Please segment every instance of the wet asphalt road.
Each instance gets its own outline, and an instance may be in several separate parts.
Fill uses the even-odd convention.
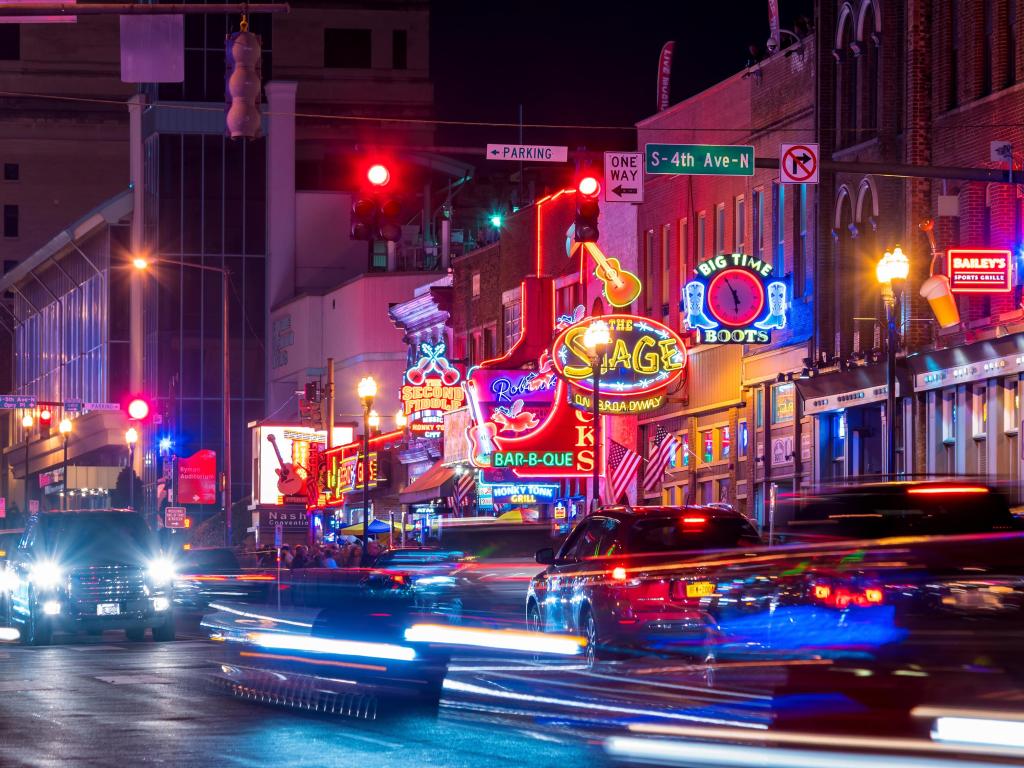
[[[395,712],[374,723],[304,714],[237,701],[208,686],[213,655],[207,642],[189,639],[163,644],[125,642],[122,633],[110,632],[103,637],[81,638],[59,637],[54,647],[34,648],[10,645],[0,647],[0,763],[4,766],[127,766],[131,765],[218,766],[443,766],[482,768],[489,766],[564,766],[584,761],[590,748],[574,740],[487,721],[468,722],[464,711],[442,709],[440,713]]]

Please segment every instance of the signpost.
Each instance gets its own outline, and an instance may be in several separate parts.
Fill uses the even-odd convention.
[[[186,528],[186,508],[179,506],[167,506],[164,512],[164,527],[170,529],[182,529]]]
[[[754,176],[754,147],[747,145],[702,145],[680,144],[645,144],[646,170],[648,174],[697,175],[742,176]]]
[[[516,144],[488,144],[485,151],[486,159],[491,160],[547,162],[562,163],[567,162],[567,146],[524,145]]]
[[[802,184],[807,183],[816,184],[819,180],[819,145],[815,143],[808,143],[804,144],[781,144],[779,165],[780,175],[780,182],[784,184]]]
[[[604,152],[604,198],[606,202],[617,202],[640,203],[644,200],[643,153],[639,152]]]

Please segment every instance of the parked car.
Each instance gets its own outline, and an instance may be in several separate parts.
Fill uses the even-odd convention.
[[[106,509],[40,513],[30,517],[19,543],[8,562],[8,598],[5,612],[8,625],[19,628],[24,642],[36,645],[48,645],[55,630],[101,632],[107,629],[123,629],[130,640],[142,640],[148,627],[156,641],[174,640],[175,633],[172,606],[174,563],[160,552],[154,536],[139,513]]]
[[[763,544],[751,522],[734,510],[717,507],[619,506],[603,508],[579,522],[556,553],[550,548],[538,550],[535,560],[548,567],[530,582],[526,602],[527,625],[536,630],[579,633],[587,636],[589,661],[626,649],[646,647],[666,641],[687,646],[705,643],[712,620],[699,604],[699,598],[714,591],[714,584],[707,580],[675,578],[674,568],[705,550],[731,550]]]

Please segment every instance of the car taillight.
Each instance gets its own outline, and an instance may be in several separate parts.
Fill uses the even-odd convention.
[[[627,573],[624,567],[619,566],[612,569],[611,575],[612,579],[616,581],[625,581],[627,577]]]
[[[682,518],[683,525],[704,525],[707,521],[707,516],[687,516]]]
[[[864,597],[867,602],[873,604],[879,604],[883,602],[883,593],[882,589],[873,588],[864,590]]]
[[[814,590],[814,597],[820,600],[827,600],[831,594],[831,588],[827,585],[815,585]]]

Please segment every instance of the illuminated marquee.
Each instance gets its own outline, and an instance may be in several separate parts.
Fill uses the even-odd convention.
[[[663,406],[666,390],[684,376],[687,357],[682,339],[668,327],[656,321],[631,315],[614,314],[602,317],[609,327],[611,342],[601,358],[600,394],[599,411],[608,414],[629,414],[645,412]],[[591,410],[594,387],[592,363],[583,339],[591,320],[585,320],[564,330],[555,341],[552,355],[558,375],[568,383],[570,403],[580,410]]]
[[[490,495],[494,504],[527,504],[552,503],[562,487],[557,483],[500,483],[480,486],[481,494]]]
[[[461,378],[461,372],[445,358],[446,347],[443,341],[436,344],[424,343],[420,345],[421,356],[417,363],[406,371],[405,378],[407,382],[401,389],[400,398],[411,432],[429,437],[441,437],[445,413],[462,408],[465,404],[465,393],[458,383]]]
[[[1007,250],[979,249],[949,249],[947,256],[947,271],[952,293],[1005,293],[1012,290],[1012,265],[1011,252]]]
[[[697,265],[695,278],[684,286],[680,306],[685,328],[695,334],[698,343],[724,343],[765,344],[771,342],[771,331],[787,327],[787,314],[789,307],[788,288],[786,282],[771,279],[772,265],[747,254],[719,254]]]
[[[357,489],[361,492],[363,485],[363,465],[362,456],[357,447],[350,450],[326,452],[326,496],[323,500],[326,505],[339,505],[343,503],[345,495]],[[369,455],[369,488],[375,488],[378,482],[378,454],[372,451]]]

